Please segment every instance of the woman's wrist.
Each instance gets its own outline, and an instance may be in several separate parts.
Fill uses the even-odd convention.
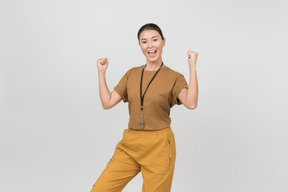
[[[191,70],[196,70],[196,65],[192,64],[194,65],[189,64],[190,71]]]
[[[105,75],[106,74],[106,70],[98,70],[98,74],[101,75]]]

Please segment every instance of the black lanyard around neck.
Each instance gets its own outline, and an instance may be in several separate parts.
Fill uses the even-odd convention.
[[[149,86],[157,74],[161,68],[163,64],[163,61],[161,65],[159,68],[156,73],[155,73],[153,77],[150,81],[147,87],[146,88],[145,92],[144,93],[142,97],[142,87],[143,73],[145,68],[147,64],[143,67],[141,76],[140,87],[140,91],[141,107],[141,118],[140,125],[141,123],[141,128],[144,128],[143,112],[143,107],[144,97]]]
[[[153,77],[150,81],[147,87],[146,88],[145,92],[144,93],[142,97],[142,85],[143,73],[145,68],[147,64],[143,67],[141,76],[140,87],[140,92],[141,106],[141,110],[143,110],[143,106],[144,98],[145,95],[147,90],[151,83],[154,79],[157,74],[163,65],[163,61],[161,65],[159,68],[156,72]]]

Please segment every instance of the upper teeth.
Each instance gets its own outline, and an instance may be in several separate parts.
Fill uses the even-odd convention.
[[[149,51],[149,53],[157,52],[155,50],[153,51]]]

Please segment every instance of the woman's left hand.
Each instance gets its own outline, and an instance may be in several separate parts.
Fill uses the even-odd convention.
[[[198,52],[194,51],[192,51],[189,49],[187,53],[189,66],[192,67],[196,67],[197,58],[198,56]]]

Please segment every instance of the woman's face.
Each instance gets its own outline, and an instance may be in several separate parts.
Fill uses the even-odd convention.
[[[163,48],[165,45],[166,39],[162,40],[161,36],[160,35],[157,31],[153,30],[145,30],[140,33],[139,42],[139,44],[143,53],[146,57],[147,61],[151,62],[153,63],[162,59],[161,55],[162,53]]]

